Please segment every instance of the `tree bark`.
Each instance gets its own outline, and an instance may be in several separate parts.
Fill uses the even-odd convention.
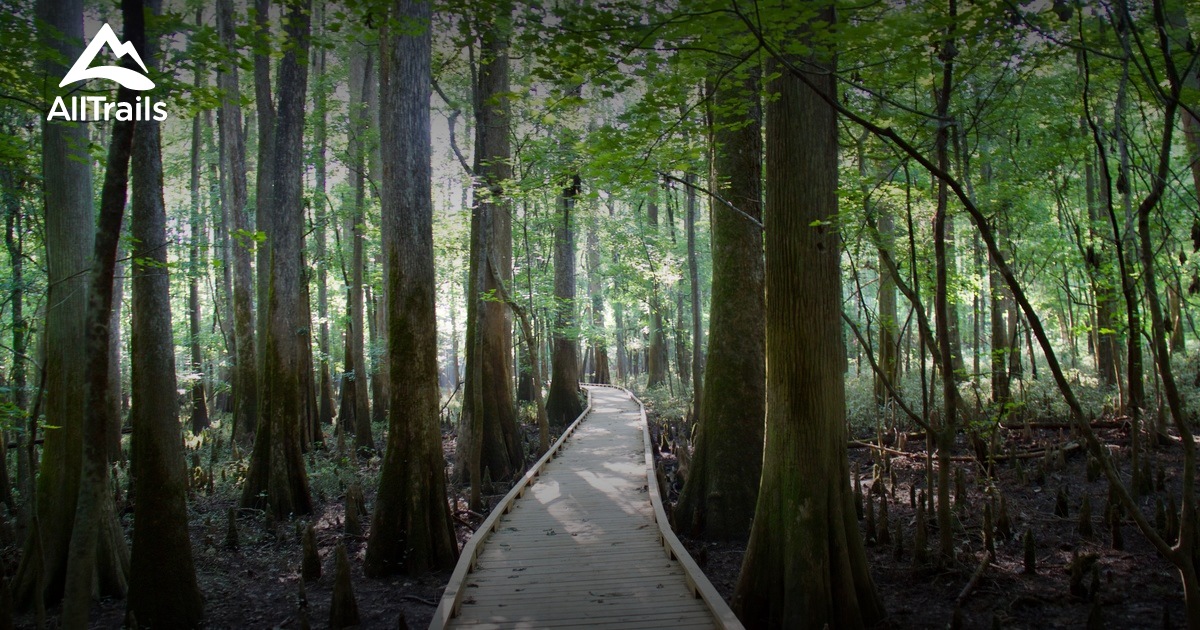
[[[190,221],[188,292],[189,350],[192,376],[190,422],[192,432],[198,436],[209,424],[209,417],[205,395],[203,359],[200,338],[201,313],[199,280],[206,273],[200,252],[201,244],[205,240],[204,225],[201,216],[200,186],[201,176],[201,113],[197,112],[192,119],[192,137],[190,156],[190,200],[191,206]],[[198,60],[195,70],[194,85],[198,92],[205,84],[206,65]],[[197,25],[202,21],[198,10]],[[161,163],[161,154],[157,157]]]
[[[520,473],[524,466],[523,447],[517,427],[513,395],[512,352],[512,322],[505,303],[483,297],[498,292],[498,283],[510,282],[512,277],[512,203],[503,187],[513,176],[511,161],[511,118],[509,70],[510,3],[500,2],[491,20],[481,17],[477,26],[480,37],[480,63],[473,91],[475,116],[474,187],[475,208],[471,219],[472,241],[468,285],[465,376],[462,420],[459,436],[468,438],[459,445],[460,456],[473,448],[478,450],[480,466],[492,480],[507,480]],[[471,430],[465,421],[476,421],[479,432]],[[498,266],[493,274],[489,268],[493,264]]]
[[[80,492],[85,417],[90,400],[82,384],[97,376],[88,372],[88,363],[80,360],[79,349],[88,347],[89,270],[92,266],[95,238],[88,125],[42,121],[42,171],[48,293],[44,336],[45,358],[45,414],[48,427],[43,448],[42,471],[37,480],[36,507],[37,527],[32,528],[14,582],[14,602],[23,610],[35,605],[35,598],[53,606],[63,595],[67,573],[68,556]],[[57,51],[58,57],[45,59],[43,68],[47,76],[63,76],[68,68],[57,60],[73,60],[83,51],[83,6],[78,0],[41,0],[38,4],[39,39],[44,49]],[[119,580],[100,584],[106,593],[122,596],[125,587],[121,567],[105,561],[104,576],[121,576]],[[107,376],[107,356],[99,365],[100,376]],[[119,561],[119,553],[105,559]],[[90,580],[85,604],[90,601]],[[99,325],[107,331],[107,319]]]
[[[355,434],[354,448],[364,453],[371,453],[375,449],[371,433],[368,372],[365,354],[364,269],[364,241],[366,190],[366,137],[369,126],[367,102],[368,92],[375,90],[374,62],[372,50],[357,50],[351,62],[350,113],[350,133],[351,173],[354,195],[348,233],[351,239],[351,275],[349,289],[350,320],[349,324],[350,346],[354,368],[354,424],[345,426]]]
[[[310,376],[311,365],[305,364],[301,344],[309,344],[309,323],[303,320],[302,290],[301,283],[305,282],[302,263],[303,215],[302,193],[304,112],[309,41],[311,0],[296,0],[290,3],[285,24],[289,43],[280,65],[280,82],[289,88],[281,91],[276,122],[272,172],[275,179],[269,210],[267,242],[269,266],[264,269],[271,284],[263,315],[268,321],[265,349],[266,358],[260,405],[260,421],[241,503],[243,507],[265,509],[275,520],[311,513],[312,501],[305,467],[301,452],[301,423],[306,413],[303,379]]]
[[[961,356],[956,356],[955,351],[958,347],[957,330],[957,312],[950,307],[951,267],[954,263],[948,203],[948,190],[944,181],[937,184],[937,201],[934,224],[935,276],[935,317],[937,321],[937,345],[942,364],[943,412],[936,428],[938,442],[937,507],[936,514],[939,531],[940,559],[944,562],[953,562],[954,554],[950,491],[952,467],[951,457],[954,443],[958,411],[957,373],[961,364]],[[949,0],[949,25],[940,56],[942,63],[942,79],[938,97],[937,112],[940,120],[947,120],[953,88],[953,60],[955,21],[957,10],[956,0]],[[935,140],[936,150],[939,167],[948,172],[950,166],[949,151],[950,126],[943,124],[938,127]]]
[[[317,272],[317,295],[319,326],[319,351],[320,355],[318,385],[319,391],[319,408],[318,415],[320,424],[327,425],[333,421],[334,397],[330,365],[330,345],[328,301],[328,262],[327,241],[328,222],[327,169],[327,105],[328,93],[323,84],[317,84],[313,89],[314,124],[313,141],[317,150],[314,168],[316,195],[314,202],[315,244],[315,264]],[[326,77],[326,49],[319,46],[315,53],[315,73],[323,81]],[[322,24],[324,17],[324,4],[317,8]]]
[[[453,568],[459,555],[447,499],[438,415],[437,352],[434,257],[432,231],[430,107],[432,44],[430,29],[431,5],[425,1],[393,0],[390,17],[405,25],[422,25],[421,33],[408,26],[396,34],[384,26],[381,41],[381,78],[382,229],[388,353],[391,374],[396,375],[390,387],[389,423],[390,427],[363,571],[372,578],[402,571],[412,574]]]
[[[247,187],[244,137],[237,63],[222,64],[218,74],[221,99],[218,120],[219,149],[222,172],[222,198],[232,222],[233,231],[232,240],[234,343],[233,399],[234,409],[233,425],[236,439],[253,436],[257,422],[258,392],[257,371],[256,327],[253,306],[253,277],[249,252],[256,246],[247,211]],[[236,49],[235,23],[232,0],[217,0],[217,23],[221,43],[230,50]],[[260,152],[259,178],[263,177]]]
[[[8,418],[17,436],[17,486],[22,502],[20,508],[23,522],[27,522],[30,515],[28,510],[33,492],[33,474],[25,444],[34,437],[26,430],[24,414],[28,413],[27,374],[27,346],[28,324],[24,312],[25,279],[24,274],[24,244],[23,227],[24,219],[18,194],[18,176],[8,167],[2,170],[4,180],[4,188],[7,192],[4,201],[5,223],[5,244],[9,259],[11,278],[11,288],[9,296],[11,306],[11,339],[13,356],[10,376],[12,389],[11,402],[15,413]]]
[[[196,581],[189,532],[186,501],[187,483],[180,432],[175,373],[174,340],[172,335],[166,225],[159,123],[155,121],[137,122],[134,136],[131,217],[130,229],[136,246],[133,256],[131,355],[138,358],[132,365],[132,406],[131,411],[135,507],[128,610],[147,628],[196,628],[202,615],[202,597]],[[155,61],[145,59],[152,71],[157,69]]]
[[[113,124],[95,240],[88,297],[86,351],[87,378],[83,382],[87,403],[83,426],[83,457],[74,525],[71,534],[64,591],[62,625],[69,628],[86,628],[93,593],[110,593],[125,595],[129,573],[129,555],[110,491],[108,450],[112,405],[108,373],[110,368],[109,351],[115,265],[127,195],[130,159],[136,129],[146,124],[119,120]],[[143,59],[153,57],[145,39],[145,8],[140,0],[123,0],[122,9],[126,41],[140,51]],[[134,92],[122,86],[118,91],[118,102],[133,103]]]
[[[577,312],[575,303],[576,287],[574,230],[572,220],[576,199],[580,192],[581,182],[579,175],[575,174],[570,177],[570,184],[562,190],[559,199],[559,213],[555,220],[554,284],[556,303],[553,339],[552,377],[546,406],[550,425],[564,428],[582,413],[583,407],[579,393],[578,379],[580,374],[577,341],[575,332]]]
[[[647,352],[647,390],[663,386],[667,381],[667,355],[662,309],[661,286],[656,276],[651,278],[651,294],[649,299],[650,319],[650,340]],[[658,230],[659,209],[656,202],[652,201],[647,204],[648,231],[653,243],[657,245],[656,237]],[[650,256],[648,248],[647,255]]]
[[[606,384],[611,383],[604,316],[604,281],[600,261],[598,225],[593,225],[589,230],[586,243],[588,271],[588,289],[591,301],[591,331],[589,335],[589,342],[594,356],[590,378],[591,383]]]
[[[678,531],[712,539],[739,540],[748,537],[757,501],[762,465],[766,374],[762,231],[756,224],[720,204],[712,203],[712,295],[707,359],[699,399],[699,421],[690,470],[674,515]],[[761,81],[755,69],[749,75],[732,85],[715,87],[709,118],[712,156],[711,189],[754,220],[762,221],[762,111],[758,96]],[[739,113],[744,102],[750,101],[746,113]]]
[[[270,52],[278,43],[273,41],[269,17],[271,0],[254,0],[254,24],[255,32],[253,64],[258,143],[256,164],[255,221],[255,236],[269,235],[272,231],[271,218],[275,183],[276,115],[272,85]],[[256,347],[255,362],[257,381],[256,397],[258,404],[252,421],[246,428],[249,436],[257,433],[257,423],[265,417],[264,399],[267,394],[269,374],[265,368],[269,322],[267,315],[270,277],[270,245],[265,242],[258,242],[255,248],[256,312]]]
[[[845,444],[844,344],[841,319],[840,242],[833,220],[837,215],[837,129],[834,111],[820,95],[772,58],[766,72],[775,75],[769,90],[779,95],[767,104],[765,254],[767,391],[767,411],[763,475],[751,535],[732,605],[747,627],[850,628],[872,625],[884,617],[882,604],[875,592],[854,512]],[[836,98],[829,53],[804,59],[805,79],[829,98]],[[833,22],[832,8],[821,10],[821,19]]]

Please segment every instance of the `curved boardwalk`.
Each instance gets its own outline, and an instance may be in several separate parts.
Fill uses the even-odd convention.
[[[511,492],[468,544],[430,627],[496,628],[592,627],[601,628],[692,628],[741,627],[668,528],[660,531],[662,506],[651,501],[658,485],[647,471],[650,462],[643,408],[626,390],[608,387],[589,387],[589,407],[565,437]]]

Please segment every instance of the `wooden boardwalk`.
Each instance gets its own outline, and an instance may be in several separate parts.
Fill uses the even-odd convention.
[[[652,467],[644,407],[622,388],[588,386],[589,406],[553,447],[508,494],[467,544],[429,627],[510,628],[580,627],[615,628],[701,628],[742,627],[667,526]]]

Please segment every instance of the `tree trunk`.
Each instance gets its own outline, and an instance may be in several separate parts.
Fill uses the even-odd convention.
[[[688,210],[686,210],[685,221],[688,226],[688,285],[691,289],[690,301],[691,305],[691,375],[692,411],[697,420],[700,415],[700,395],[704,365],[704,331],[701,327],[700,304],[700,264],[696,259],[696,188],[688,185]],[[683,178],[693,183],[696,179],[696,175],[689,173]]]
[[[119,261],[127,254],[127,248],[119,243],[114,271],[113,288],[113,300],[109,324],[111,338],[108,360],[108,386],[109,392],[106,399],[110,407],[108,414],[111,419],[106,436],[109,460],[113,462],[124,461],[124,452],[122,448],[122,428],[123,423],[122,408],[121,342],[121,314],[125,283],[124,272],[128,270],[129,266]]]
[[[591,301],[592,320],[589,341],[594,357],[589,382],[601,384],[611,384],[604,315],[604,299],[603,295],[604,279],[600,266],[598,225],[593,225],[588,233],[587,242],[588,288]]]
[[[503,187],[512,177],[510,134],[509,37],[511,4],[502,2],[497,5],[493,19],[479,18],[481,60],[473,93],[475,115],[474,198],[476,205],[471,219],[472,241],[467,295],[466,366],[462,420],[459,436],[468,438],[458,446],[460,455],[474,448],[479,454],[479,465],[492,480],[508,480],[524,469],[523,447],[517,427],[513,396],[511,317],[505,303],[481,297],[498,291],[498,283],[512,281],[512,205]],[[480,431],[470,431],[466,421],[474,421]],[[488,268],[496,264],[495,274]]]
[[[254,74],[255,103],[257,116],[258,146],[256,165],[256,194],[255,223],[256,235],[270,235],[272,230],[271,220],[275,182],[276,128],[276,114],[272,87],[270,51],[280,44],[271,38],[270,12],[271,0],[254,0],[255,11]],[[257,345],[255,358],[258,406],[252,423],[247,427],[248,435],[256,435],[257,423],[265,418],[265,400],[270,376],[266,369],[267,344],[269,321],[267,316],[270,278],[270,247],[267,241],[256,244],[256,333]]]
[[[389,371],[396,377],[390,385],[389,432],[364,565],[366,575],[376,577],[402,571],[412,574],[453,568],[459,552],[447,501],[438,414],[437,349],[434,257],[432,231],[430,104],[432,44],[430,31],[414,32],[409,27],[392,34],[385,25],[381,39],[381,77],[382,230]],[[394,0],[390,5],[392,19],[404,24],[428,25],[432,8],[426,1]]]
[[[748,537],[757,499],[762,465],[766,381],[762,235],[760,225],[720,204],[712,201],[712,295],[707,359],[699,399],[699,422],[690,469],[674,515],[677,530],[691,535],[720,540],[740,540]],[[756,72],[736,86],[715,91],[709,120],[712,157],[712,190],[754,220],[761,221],[762,111],[757,97],[760,80]],[[746,99],[753,99],[745,114],[733,114]]]
[[[131,355],[138,358],[132,365],[132,403],[134,492],[137,498],[134,511],[134,531],[128,609],[142,626],[153,628],[188,628],[198,626],[202,613],[202,597],[196,581],[189,532],[186,501],[187,483],[178,417],[167,254],[166,214],[163,198],[163,180],[159,123],[154,121],[137,122],[134,138],[131,219],[130,229],[137,249],[133,253]],[[156,68],[155,62],[147,59],[150,68]],[[193,166],[194,180],[199,169]]]
[[[316,197],[314,201],[315,257],[314,261],[317,273],[317,295],[319,326],[319,352],[320,356],[318,381],[319,395],[318,419],[320,424],[327,425],[333,421],[334,396],[330,365],[330,345],[328,301],[328,267],[327,236],[329,216],[328,211],[329,206],[327,192],[327,101],[328,93],[324,81],[326,77],[326,49],[322,46],[316,49],[314,71],[321,81],[313,88],[314,127],[313,142],[316,146],[316,156],[314,170]],[[325,5],[321,3],[317,8],[323,26]]]
[[[312,368],[304,363],[301,345],[309,342],[301,299],[304,277],[302,261],[303,215],[302,193],[304,110],[307,76],[311,0],[299,0],[290,5],[285,23],[289,44],[280,64],[280,82],[289,88],[281,92],[276,123],[272,173],[275,178],[268,221],[270,229],[266,243],[269,266],[263,269],[270,282],[264,317],[268,320],[260,420],[242,499],[242,507],[265,509],[271,517],[279,520],[312,512],[312,501],[301,449],[300,424],[306,412],[303,382]]]
[[[846,366],[841,316],[840,237],[829,221],[837,217],[837,127],[833,109],[811,88],[772,57],[766,72],[776,76],[769,87],[779,96],[767,104],[765,255],[767,390],[768,398],[762,481],[749,543],[732,606],[747,627],[850,628],[872,625],[883,618],[883,609],[870,576],[853,506],[846,449],[844,371]],[[830,99],[836,98],[830,58],[811,57],[800,64],[807,79]],[[821,10],[821,19],[833,22],[833,10]]]
[[[207,272],[200,253],[202,241],[206,240],[200,211],[201,151],[202,144],[201,127],[201,115],[198,111],[192,119],[192,139],[190,155],[190,200],[191,204],[189,250],[188,295],[189,345],[192,375],[190,422],[192,433],[198,435],[210,425],[203,378],[204,370],[200,334],[201,309],[200,302],[200,277]],[[206,70],[205,63],[196,62],[194,86],[198,91],[204,87]],[[197,24],[201,24],[201,16],[197,14]],[[155,137],[157,141],[157,122]],[[161,154],[157,157],[161,163]]]
[[[82,384],[88,401],[83,426],[82,463],[74,526],[71,532],[61,620],[65,628],[86,628],[93,593],[125,595],[129,573],[129,554],[120,524],[116,517],[109,477],[108,438],[112,407],[108,373],[114,271],[127,195],[130,155],[134,145],[135,131],[148,123],[137,124],[132,121],[118,121],[113,124],[94,246],[87,308],[86,379]],[[137,0],[122,2],[125,38],[145,59],[154,57],[146,45],[143,3]],[[118,101],[133,104],[134,92],[122,86],[118,91]]]
[[[47,424],[59,428],[46,430],[41,473],[37,480],[36,515],[14,582],[14,600],[19,608],[29,609],[38,598],[51,606],[62,598],[67,574],[68,554],[75,522],[83,462],[84,419],[90,402],[82,384],[97,376],[89,373],[87,362],[80,360],[80,349],[88,346],[89,270],[94,250],[95,230],[88,125],[42,121],[42,179],[48,296],[44,337],[45,413]],[[83,52],[83,6],[78,0],[41,0],[37,6],[40,45],[59,54],[44,61],[46,76],[63,76],[68,68],[55,59],[74,60]],[[108,594],[122,595],[125,587],[123,580],[101,585]],[[107,376],[107,356],[99,366],[100,376]],[[106,575],[120,575],[120,569],[104,571]],[[84,613],[91,594],[89,578]],[[51,90],[46,99],[51,100],[57,91]],[[104,319],[100,329],[108,330]]]
[[[874,376],[874,392],[876,403],[881,406],[887,405],[892,398],[888,384],[894,387],[898,380],[898,332],[896,283],[891,273],[883,271],[887,266],[881,253],[878,266],[880,270],[877,290],[878,362],[881,371]],[[864,214],[876,216],[877,247],[888,252],[889,258],[895,245],[895,228],[892,210],[885,201],[871,199],[868,178],[870,170],[865,149],[865,135],[856,142],[861,182],[860,189],[864,199]]]
[[[18,194],[17,175],[8,167],[1,171],[4,178],[4,190],[9,191],[4,200],[5,224],[5,244],[9,259],[11,279],[10,301],[11,305],[11,338],[13,359],[10,374],[12,393],[10,401],[14,412],[9,417],[9,424],[17,435],[17,486],[22,502],[20,508],[21,522],[28,522],[30,502],[33,495],[33,474],[25,444],[34,437],[26,430],[24,414],[28,413],[27,374],[26,364],[28,324],[24,314],[24,219]]]
[[[574,230],[572,224],[572,215],[575,209],[575,202],[581,188],[581,182],[579,174],[571,175],[570,185],[563,189],[559,198],[560,209],[555,228],[554,283],[556,303],[553,337],[552,377],[547,402],[547,411],[549,422],[554,427],[565,427],[582,413],[583,407],[580,397],[578,382],[580,372],[577,339],[574,331],[576,324],[577,311],[575,303],[576,287]]]
[[[221,98],[218,120],[219,149],[222,172],[222,197],[234,230],[232,237],[234,344],[235,353],[233,378],[234,432],[236,438],[253,437],[257,423],[258,389],[256,362],[257,357],[253,303],[253,278],[249,251],[256,246],[247,210],[247,189],[244,133],[243,129],[237,64],[230,62],[221,66],[218,75]],[[217,0],[217,23],[221,42],[229,50],[236,50],[235,24],[232,0]],[[264,162],[260,151],[259,178],[263,177]],[[260,194],[266,184],[258,186]],[[260,206],[265,202],[260,198],[258,202]],[[269,88],[265,96],[269,99]],[[260,133],[260,143],[264,134]]]
[[[647,352],[647,365],[648,375],[646,388],[651,389],[663,386],[667,380],[667,356],[666,343],[663,327],[661,288],[657,277],[651,277],[651,292],[649,300],[650,320],[650,340]],[[651,239],[651,244],[657,244],[658,217],[659,209],[657,203],[652,201],[647,205],[648,229]],[[649,249],[651,245],[647,243],[647,258],[651,257]],[[651,261],[651,269],[653,273],[654,265]]]
[[[1015,320],[1016,316],[1011,307],[1011,298],[998,269],[998,262],[989,254],[989,272],[991,340],[991,401],[1006,413],[1005,407],[1011,400],[1011,392],[1009,366],[1009,355],[1013,352],[1011,335],[1009,333],[1009,322]],[[1005,232],[1002,225],[997,225],[996,231],[1003,238]],[[997,222],[1004,221],[1003,217],[998,217]]]
[[[388,380],[386,362],[382,358],[382,351],[385,347],[385,343],[380,342],[379,336],[386,330],[385,309],[378,306],[379,297],[372,293],[369,283],[365,288],[365,298],[367,321],[367,329],[370,340],[371,356],[380,358],[372,358],[372,368],[369,375],[371,402],[371,421],[382,423],[387,421],[387,384]]]
[[[364,236],[366,181],[365,177],[367,144],[366,135],[369,128],[368,92],[375,89],[374,63],[372,50],[356,50],[351,62],[350,109],[350,134],[351,172],[354,199],[347,232],[351,239],[351,275],[349,289],[349,318],[350,350],[354,366],[354,423],[345,425],[346,430],[352,430],[355,436],[354,448],[367,454],[374,451],[369,405],[369,385],[367,364],[365,360],[365,322],[363,282],[364,278]]]
[[[1085,163],[1086,200],[1088,213],[1088,242],[1085,252],[1085,263],[1095,303],[1095,356],[1097,373],[1101,386],[1107,389],[1116,385],[1118,380],[1115,301],[1105,244],[1108,237],[1104,232],[1104,222],[1099,209],[1108,204],[1100,199],[1107,199],[1108,192],[1099,187],[1096,176],[1095,153],[1089,149]],[[1086,130],[1086,121],[1082,123]]]
[[[943,412],[939,421],[933,428],[937,433],[937,447],[938,470],[936,515],[939,531],[940,558],[942,562],[950,563],[954,561],[953,531],[950,498],[950,489],[952,466],[951,457],[954,445],[958,410],[957,375],[961,367],[961,353],[955,354],[959,348],[957,334],[957,311],[951,308],[950,283],[952,278],[951,267],[954,263],[947,184],[941,180],[937,184],[937,202],[934,220],[935,277],[935,317],[937,321],[937,344],[942,364]],[[949,0],[949,23],[940,58],[942,62],[942,81],[937,96],[937,111],[940,120],[946,120],[953,91],[953,60],[955,21],[957,10],[956,0]],[[949,173],[950,163],[949,151],[950,129],[949,125],[939,125],[935,138],[936,152],[939,168]]]

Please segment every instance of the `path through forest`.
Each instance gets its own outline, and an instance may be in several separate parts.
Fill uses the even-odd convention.
[[[519,484],[475,535],[484,536],[470,568],[471,544],[466,550],[447,588],[439,613],[448,612],[457,596],[461,608],[448,625],[479,627],[615,626],[626,627],[714,627],[720,618],[737,623],[719,596],[712,609],[700,595],[714,590],[686,553],[678,559],[666,552],[650,494],[658,489],[647,474],[645,416],[640,404],[624,389],[609,387],[588,387],[591,404],[562,450],[525,484]],[[442,619],[436,613],[431,627],[440,627]]]

